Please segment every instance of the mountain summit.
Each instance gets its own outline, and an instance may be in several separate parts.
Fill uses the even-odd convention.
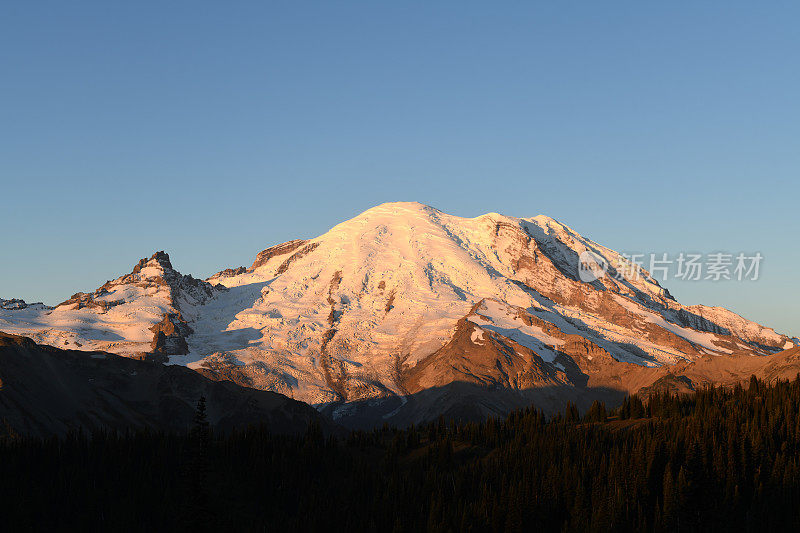
[[[383,403],[395,410],[428,391],[463,384],[539,401],[545,389],[551,400],[591,396],[591,390],[633,392],[663,376],[666,368],[710,357],[766,356],[794,345],[789,338],[719,307],[683,306],[644,269],[634,275],[609,275],[586,283],[578,277],[579,256],[586,251],[612,265],[620,264],[622,256],[549,217],[517,218],[491,213],[474,218],[455,217],[420,203],[382,203],[314,239],[289,241],[258,253],[251,267],[228,268],[203,282],[175,272],[163,251],[139,263],[132,273],[107,283],[92,294],[77,294],[54,309],[0,309],[0,331],[29,335],[43,343],[129,354],[156,353],[217,379],[229,379],[243,385],[280,392],[315,405],[335,403],[337,416],[344,416],[364,402]],[[157,346],[159,330],[165,337]]]
[[[162,251],[140,260],[129,273],[106,283],[91,293],[78,292],[52,309],[37,303],[31,306],[19,305],[15,308],[3,307],[0,311],[0,331],[29,336],[36,342],[62,348],[89,350],[104,350],[123,355],[146,359],[148,355],[186,352],[184,337],[192,331],[183,317],[184,311],[190,316],[203,304],[223,289],[174,270],[168,254]],[[166,362],[166,357],[156,358]]]

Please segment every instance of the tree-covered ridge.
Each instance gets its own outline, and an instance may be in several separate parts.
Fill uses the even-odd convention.
[[[151,433],[72,435],[64,439],[32,439],[6,435],[0,447],[0,512],[5,526],[16,529],[72,528],[112,530],[229,529],[268,531],[322,530],[383,531],[655,530],[659,531],[786,530],[800,526],[800,376],[793,381],[770,384],[753,379],[748,388],[707,388],[689,396],[653,395],[645,402],[634,396],[611,414],[599,403],[582,416],[572,406],[552,420],[533,408],[480,424],[443,421],[401,430],[386,427],[370,432],[353,432],[344,438],[326,437],[315,424],[301,437],[274,436],[260,426],[210,438],[199,408],[195,430],[185,435]]]

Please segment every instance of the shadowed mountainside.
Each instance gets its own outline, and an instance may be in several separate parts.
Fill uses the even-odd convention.
[[[0,333],[0,420],[4,420],[5,428],[21,434],[40,435],[63,434],[79,427],[85,430],[149,428],[168,431],[183,431],[190,425],[199,396],[206,396],[209,421],[215,429],[223,431],[253,423],[264,423],[275,433],[299,433],[305,431],[311,421],[316,421],[329,430],[333,430],[312,407],[277,393],[242,387],[229,381],[212,381],[187,368],[140,361],[107,353],[66,350],[36,344],[29,338]]]
[[[513,358],[504,353],[504,344],[493,350],[471,350],[469,365],[464,366],[452,355],[453,347],[442,348],[449,352],[441,372],[448,377],[439,383],[415,390],[407,396],[328,404],[321,411],[336,423],[352,429],[369,429],[385,423],[401,427],[433,421],[440,416],[461,421],[482,422],[489,417],[502,417],[514,410],[533,405],[550,415],[565,411],[568,402],[573,404],[584,413],[594,401],[604,402],[607,407],[617,407],[628,395],[637,394],[644,399],[655,393],[687,394],[711,385],[729,387],[747,383],[753,375],[767,382],[794,379],[800,372],[800,346],[769,356],[709,356],[671,366],[649,367],[606,360],[603,370],[591,374],[583,380],[576,364],[569,365],[567,356],[561,355],[568,372],[546,377],[546,365],[536,364],[535,353],[519,366],[527,367],[523,374],[539,376],[541,380],[529,380],[522,386],[509,386],[508,372],[503,369]],[[478,375],[474,373],[476,367],[482,368],[485,373]]]

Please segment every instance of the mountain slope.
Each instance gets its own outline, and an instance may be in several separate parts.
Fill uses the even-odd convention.
[[[587,397],[589,391],[631,392],[664,377],[659,370],[712,356],[722,361],[767,356],[795,345],[791,339],[719,307],[682,306],[644,270],[615,271],[625,258],[548,217],[516,218],[493,213],[470,219],[452,216],[418,203],[393,203],[377,206],[313,239],[288,241],[258,253],[251,266],[225,269],[204,282],[175,272],[163,252],[139,263],[132,273],[110,282],[91,294],[79,294],[54,309],[13,305],[0,309],[0,330],[29,335],[42,343],[119,353],[188,366],[214,379],[226,379],[245,386],[276,391],[315,405],[330,404],[337,417],[360,402],[397,407],[411,398],[455,384],[531,397],[532,391],[557,391],[552,398]],[[587,283],[578,277],[579,255],[588,251],[612,266],[608,275]]]
[[[237,366],[236,374],[243,375],[248,367],[268,373],[275,386],[313,403],[404,394],[404,373],[419,374],[418,364],[450,342],[460,323],[479,301],[495,302],[482,315],[500,335],[510,336],[545,359],[555,347],[505,315],[521,310],[554,332],[583,337],[617,361],[653,367],[697,358],[707,354],[727,355],[737,353],[764,355],[792,345],[788,338],[719,308],[681,306],[646,272],[619,280],[607,276],[587,285],[577,278],[578,256],[585,249],[601,255],[610,264],[618,263],[621,256],[545,216],[522,220],[491,213],[471,220],[450,216],[422,204],[397,203],[378,206],[310,241],[297,241],[265,251],[249,270],[215,276],[212,280],[231,289],[207,304],[189,341],[193,354],[215,354],[205,363],[211,366]]]
[[[209,421],[214,427],[224,430],[253,423],[266,423],[274,432],[295,433],[304,431],[312,420],[328,426],[311,407],[275,393],[244,388],[229,382],[215,382],[185,368],[139,361],[106,353],[65,350],[38,345],[29,339],[0,333],[0,432],[9,429],[21,434],[43,435],[62,434],[72,429],[124,429],[145,427],[167,431],[183,431],[190,426],[197,401],[203,394],[207,399]]]
[[[107,282],[92,293],[77,293],[54,308],[35,304],[28,306],[19,299],[14,307],[7,305],[0,308],[0,331],[29,336],[37,342],[58,347],[108,351],[128,356],[148,357],[166,361],[166,355],[187,353],[185,338],[192,332],[183,314],[190,319],[199,305],[211,298],[222,289],[174,270],[167,253],[157,252],[148,259],[142,259],[133,269],[131,273]]]

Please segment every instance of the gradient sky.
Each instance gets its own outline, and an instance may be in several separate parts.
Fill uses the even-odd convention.
[[[167,249],[179,271],[204,277],[227,266],[249,265],[259,249],[296,237],[312,237],[372,206],[386,201],[415,200],[464,217],[494,211],[515,216],[547,214],[617,251],[759,251],[765,256],[758,282],[665,282],[681,303],[721,305],[785,333],[800,335],[800,290],[797,282],[800,181],[800,4],[741,2],[508,2],[501,10],[496,3],[432,2],[9,2],[0,4],[0,179],[2,194],[0,295],[53,304],[129,271],[139,258]]]

